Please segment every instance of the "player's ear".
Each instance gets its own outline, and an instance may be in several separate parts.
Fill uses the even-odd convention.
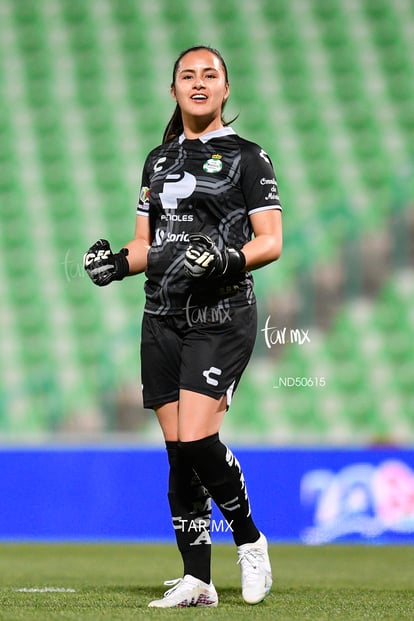
[[[225,88],[225,92],[224,96],[223,101],[226,102],[230,95],[230,85],[227,81]]]
[[[177,101],[175,89],[175,87],[173,83],[170,87],[170,93],[172,97],[173,97],[175,101]]]

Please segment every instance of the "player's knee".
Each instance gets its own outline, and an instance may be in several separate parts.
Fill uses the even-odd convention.
[[[178,441],[178,448],[179,452],[187,462],[191,464],[202,480],[206,471],[208,471],[213,462],[222,457],[222,454],[225,454],[225,446],[221,443],[218,432],[209,436],[193,441]]]

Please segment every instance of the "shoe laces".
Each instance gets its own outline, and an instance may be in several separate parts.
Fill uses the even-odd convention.
[[[165,591],[164,596],[165,597],[167,597],[178,589],[184,581],[183,578],[176,578],[178,579],[174,579],[165,581],[163,585],[173,587]]]
[[[240,564],[248,573],[258,573],[260,564],[264,562],[265,558],[264,551],[259,548],[252,548],[238,551],[239,558],[236,564]]]

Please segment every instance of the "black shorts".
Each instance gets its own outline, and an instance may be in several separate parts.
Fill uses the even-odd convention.
[[[141,367],[144,407],[151,408],[179,400],[179,389],[185,389],[218,399],[227,394],[227,408],[230,404],[232,395],[238,384],[241,376],[249,361],[255,343],[257,327],[257,315],[256,304],[246,306],[222,309],[202,308],[190,317],[183,315],[159,316],[145,313],[142,326],[141,355]]]

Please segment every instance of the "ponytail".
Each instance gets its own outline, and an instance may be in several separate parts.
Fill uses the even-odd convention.
[[[181,110],[177,103],[174,112],[166,127],[163,135],[163,139],[162,143],[164,144],[170,140],[182,134],[184,129],[183,124]]]

